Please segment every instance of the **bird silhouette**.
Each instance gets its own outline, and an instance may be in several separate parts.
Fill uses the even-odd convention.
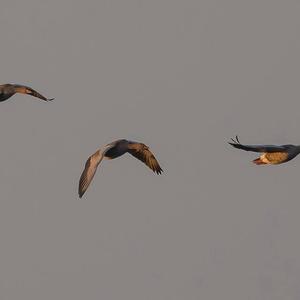
[[[286,144],[288,145],[244,145],[240,143],[238,136],[236,136],[236,139],[230,139],[233,141],[228,143],[238,149],[242,149],[242,150],[262,153],[263,154],[252,162],[258,165],[269,164],[279,164],[287,162],[292,159],[296,157],[300,152],[300,146],[296,145]]]
[[[86,162],[84,170],[80,178],[78,192],[80,199],[86,191],[92,180],[94,176],[98,166],[103,159],[113,159],[121,156],[128,152],[129,153],[144,163],[154,172],[160,175],[163,171],[160,166],[153,154],[149,149],[149,147],[142,143],[131,141],[124,139],[120,139],[108,144],[91,155]]]

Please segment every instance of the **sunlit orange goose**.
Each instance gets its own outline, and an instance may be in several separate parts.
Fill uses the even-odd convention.
[[[30,96],[36,97],[45,101],[50,101],[54,99],[54,98],[49,99],[38,93],[38,92],[27,86],[14,84],[2,84],[4,85],[0,85],[0,102],[4,101],[11,97],[15,94],[18,93],[32,95]]]
[[[97,151],[92,155],[88,159],[85,164],[85,168],[80,178],[78,191],[80,199],[87,189],[91,182],[94,176],[98,166],[102,159],[113,159],[123,155],[128,152],[129,153],[144,163],[153,171],[158,174],[161,174],[163,171],[160,166],[153,154],[149,149],[149,147],[142,143],[122,139],[113,142],[105,146]]]
[[[300,146],[287,144],[287,145],[245,145],[241,144],[237,135],[235,140],[231,139],[233,141],[228,143],[236,148],[248,151],[259,152],[263,154],[252,162],[258,165],[267,164],[279,164],[287,162],[297,156],[300,152]]]

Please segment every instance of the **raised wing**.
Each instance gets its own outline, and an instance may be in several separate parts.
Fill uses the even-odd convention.
[[[163,171],[160,166],[153,154],[146,145],[139,143],[130,143],[128,147],[128,152],[135,157],[144,163],[153,171],[158,174],[161,174]]]
[[[78,192],[80,198],[81,198],[87,189],[91,182],[94,176],[96,171],[99,164],[103,158],[103,153],[99,150],[90,156],[86,162],[84,171],[83,172],[80,178]]]
[[[81,199],[83,195],[89,186],[96,172],[98,166],[104,157],[106,152],[110,149],[116,145],[112,143],[107,145],[102,149],[104,150],[100,149],[90,156],[86,162],[84,171],[83,172],[80,178],[79,182],[78,193]]]
[[[259,152],[264,153],[282,152],[286,151],[285,147],[284,146],[268,145],[245,145],[241,144],[238,138],[238,136],[236,136],[236,139],[230,139],[233,141],[228,143],[236,148],[241,149],[247,151]]]
[[[17,93],[21,93],[30,95],[34,97],[36,97],[45,101],[51,101],[55,99],[53,98],[49,99],[45,97],[33,89],[27,86],[21,85],[14,85],[15,88]]]

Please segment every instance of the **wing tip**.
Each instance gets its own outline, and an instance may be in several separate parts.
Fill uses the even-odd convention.
[[[85,192],[84,190],[79,189],[78,191],[78,195],[80,199],[82,198]]]
[[[239,144],[237,143],[228,142],[228,144],[236,148],[238,148]]]
[[[79,198],[82,198],[86,191],[88,186],[86,183],[86,181],[84,177],[81,177],[79,182],[78,191]]]
[[[163,169],[159,166],[153,169],[154,173],[157,173],[155,174],[160,175],[164,172]]]
[[[86,183],[84,179],[83,175],[82,175],[79,181],[78,192],[79,198],[81,199],[85,192],[86,191],[85,184]]]

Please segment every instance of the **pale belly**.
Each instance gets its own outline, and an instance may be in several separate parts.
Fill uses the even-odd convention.
[[[286,161],[288,157],[288,154],[284,152],[275,152],[271,153],[264,153],[264,154],[260,156],[261,161],[267,164],[278,164],[282,163]]]

